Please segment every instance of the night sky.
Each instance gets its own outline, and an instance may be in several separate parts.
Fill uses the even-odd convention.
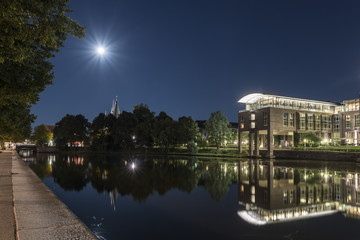
[[[258,92],[322,100],[341,101],[347,99],[357,98],[360,90],[360,1],[256,1],[166,0],[162,1],[150,0],[119,0],[115,1],[105,0],[72,0],[69,5],[73,12],[70,17],[87,27],[86,38],[80,40],[69,36],[64,46],[52,61],[55,73],[54,85],[50,85],[40,96],[40,101],[32,107],[32,112],[38,116],[34,126],[41,124],[53,125],[67,114],[82,114],[91,121],[101,112],[109,112],[114,98],[118,96],[120,110],[131,111],[134,105],[142,103],[149,105],[150,109],[157,113],[164,111],[176,120],[182,116],[192,116],[196,120],[207,120],[211,113],[218,110],[223,111],[230,121],[237,121],[237,112],[244,107],[236,101],[248,93]],[[107,54],[102,57],[95,54],[95,49],[100,43],[105,47]]]

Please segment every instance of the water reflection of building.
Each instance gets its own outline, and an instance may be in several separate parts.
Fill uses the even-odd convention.
[[[273,160],[262,164],[258,160],[245,163],[240,162],[239,169],[239,192],[238,196],[240,205],[245,209],[238,212],[239,216],[250,223],[257,224],[262,224],[293,220],[309,217],[313,217],[343,211],[349,216],[360,216],[360,193],[358,177],[358,173],[350,174],[340,174],[332,171],[313,169],[297,169],[279,166],[274,166]]]
[[[109,194],[111,206],[113,206],[115,212],[116,210],[116,204],[118,197],[118,192],[116,188],[115,188],[109,192]]]

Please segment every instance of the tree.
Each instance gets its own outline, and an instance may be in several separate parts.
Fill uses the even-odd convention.
[[[21,141],[25,139],[30,137],[31,133],[31,123],[35,120],[35,116],[30,113],[30,107],[27,106],[27,104],[15,104],[1,105],[0,103],[0,142],[9,141],[11,140],[16,141]]]
[[[116,121],[116,117],[111,114],[107,115],[100,113],[93,121],[90,127],[90,134],[91,146],[94,150],[98,150],[105,151],[110,149],[112,145],[113,141],[112,136],[111,138],[110,133]]]
[[[170,145],[174,145],[176,143],[175,138],[176,140],[176,122],[169,116],[164,112],[160,112],[158,116],[155,118],[154,122],[153,131],[155,143],[157,145],[162,149],[165,149],[167,153],[168,152]]]
[[[30,114],[30,106],[39,100],[39,93],[43,91],[48,84],[52,84],[52,80],[54,76],[52,63],[48,60],[63,46],[68,34],[80,38],[85,37],[84,28],[67,16],[71,11],[68,6],[69,0],[46,1],[38,0],[24,0],[20,1],[4,0],[0,2],[0,105],[2,122],[3,121],[8,125],[22,126],[19,132],[16,128],[8,128],[5,132],[0,130],[0,135],[13,138],[26,138],[31,129],[30,125],[34,121],[34,116]],[[11,115],[4,114],[3,108],[16,109]],[[22,125],[25,118],[26,124]]]
[[[313,132],[306,132],[308,133],[303,133],[302,137],[305,141],[306,138],[306,143],[310,145],[311,148],[313,144],[317,145],[320,144],[321,140],[322,139]]]
[[[133,113],[135,121],[135,126],[134,133],[136,138],[136,142],[138,146],[143,147],[151,147],[154,141],[153,136],[152,130],[154,119],[154,117],[155,113],[150,111],[148,105],[140,104],[139,105],[135,105],[133,108]]]
[[[136,123],[134,115],[130,112],[123,111],[119,116],[116,121],[113,127],[112,127],[110,135],[114,141],[115,148],[130,150],[134,148],[137,140],[135,136],[135,129]]]
[[[192,152],[196,152],[197,148],[197,140],[201,138],[199,129],[198,124],[194,121],[192,117],[186,117],[184,116],[179,118],[178,122],[177,137],[177,142],[180,144],[186,144],[189,151]]]
[[[218,112],[211,113],[211,115],[209,119],[205,124],[205,129],[208,133],[209,139],[212,142],[216,144],[217,149],[219,149],[220,145],[225,143],[231,139],[231,137],[232,131],[229,123],[224,115],[221,111],[216,111]]]
[[[56,123],[54,130],[54,139],[57,146],[62,147],[69,145],[71,147],[75,146],[75,142],[84,142],[86,145],[88,141],[88,129],[90,125],[88,121],[84,116],[80,114],[76,115],[73,115],[68,114],[59,121],[61,122]]]
[[[37,145],[42,145],[46,144],[51,140],[52,136],[52,134],[48,127],[43,124],[42,125],[36,126],[34,129],[33,136],[32,134],[31,140],[36,142]]]

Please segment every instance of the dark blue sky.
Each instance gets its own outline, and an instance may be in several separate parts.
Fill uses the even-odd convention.
[[[182,116],[193,116],[195,120],[208,119],[211,113],[218,110],[223,111],[230,121],[237,121],[237,112],[244,107],[236,102],[247,93],[260,92],[322,100],[340,101],[357,97],[360,90],[360,1],[240,1],[182,0],[176,1],[136,0],[116,1],[74,0],[69,4],[73,12],[71,17],[87,28],[86,38],[80,40],[69,37],[65,45],[53,60],[55,73],[54,85],[47,87],[38,103],[32,107],[32,112],[38,116],[34,125],[45,124],[53,125],[68,113],[73,114],[81,113],[91,121],[101,112],[109,112],[113,99],[118,95],[120,110],[131,111],[133,106],[140,103],[146,103],[156,113],[163,111],[175,119]],[[95,55],[93,50],[98,43],[102,43],[107,49],[108,54],[102,58]]]

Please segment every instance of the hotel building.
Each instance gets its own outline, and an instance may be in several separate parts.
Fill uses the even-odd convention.
[[[245,109],[238,112],[239,132],[239,151],[242,152],[243,143],[241,140],[244,133],[248,133],[249,155],[251,156],[260,154],[260,150],[266,150],[266,156],[272,156],[274,147],[290,147],[294,146],[294,134],[298,132],[300,137],[302,133],[313,132],[320,137],[325,142],[341,142],[341,144],[350,144],[357,145],[358,143],[360,126],[359,99],[347,100],[340,103],[328,101],[322,101],[291,97],[258,93],[252,93],[241,98],[238,102],[245,104]],[[274,146],[274,136],[279,136],[281,140],[277,146]]]

